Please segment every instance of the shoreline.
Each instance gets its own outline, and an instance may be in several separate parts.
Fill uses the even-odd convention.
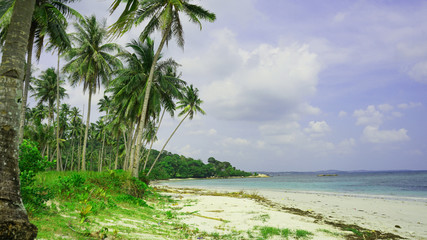
[[[200,178],[173,178],[161,180],[153,180],[152,183],[155,184],[164,182],[175,181],[195,180],[206,180],[225,179],[232,179],[251,178],[267,178],[272,177],[266,174],[259,174],[256,176],[240,176],[222,177],[218,177]]]
[[[220,188],[202,188],[198,185],[198,189],[167,185],[167,181],[153,186],[167,189],[172,189],[172,191],[182,191],[186,194],[194,195],[193,198],[198,199],[202,198],[207,202],[206,196],[213,198],[216,193],[251,192],[265,199],[263,203],[274,207],[276,210],[281,209],[295,216],[298,215],[311,218],[324,224],[329,225],[357,226],[361,228],[399,236],[410,239],[427,239],[427,216],[424,215],[427,210],[427,198],[395,198],[395,196],[372,196],[358,195],[328,192],[288,191],[254,189]]]

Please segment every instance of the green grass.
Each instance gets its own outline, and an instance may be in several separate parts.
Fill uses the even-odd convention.
[[[297,239],[309,239],[314,235],[311,232],[303,230],[291,230],[287,228],[282,228],[284,229],[274,227],[266,226],[256,226],[252,231],[248,232],[248,236],[251,238],[260,239],[268,239],[272,237],[277,236],[281,237],[281,239],[288,239],[291,237]]]
[[[310,237],[314,234],[313,233],[303,230],[296,230],[295,235],[297,239],[305,239]]]
[[[108,171],[104,172],[47,172],[39,173],[36,178],[36,185],[48,186],[54,197],[50,199],[47,207],[40,211],[30,213],[30,221],[39,228],[38,239],[99,239],[107,237],[111,239],[139,239],[162,238],[183,239],[193,236],[205,236],[206,234],[190,228],[179,222],[175,217],[178,213],[172,208],[175,201],[170,198],[156,193],[139,181],[131,178],[127,173],[120,171]]]

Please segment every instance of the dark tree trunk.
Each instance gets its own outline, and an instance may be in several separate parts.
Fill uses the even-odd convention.
[[[22,93],[22,83],[24,75],[25,55],[29,37],[29,33],[35,2],[35,0],[16,0],[8,33],[6,37],[0,69],[0,239],[34,239],[37,235],[37,227],[29,222],[27,214],[21,199],[19,174],[18,157],[18,151],[20,112]]]

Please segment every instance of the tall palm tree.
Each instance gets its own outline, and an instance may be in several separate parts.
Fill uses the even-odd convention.
[[[60,145],[64,145],[65,140],[63,139],[66,139],[70,136],[67,136],[69,131],[69,124],[70,116],[71,112],[69,104],[62,104],[59,113],[57,113],[57,117],[56,138],[56,142],[57,148],[56,150],[57,158],[60,163],[61,164],[57,164],[57,170],[64,170],[67,165],[69,157],[67,155],[63,155],[66,157],[65,162],[65,164],[62,160],[62,154],[60,150]],[[57,103],[59,102],[57,99]]]
[[[145,41],[137,40],[132,40],[127,46],[133,50],[133,53],[123,52],[121,56],[127,64],[126,68],[118,72],[117,78],[113,80],[108,91],[113,93],[113,101],[116,106],[116,114],[121,119],[129,119],[137,125],[141,125],[141,113],[146,89],[139,86],[145,86],[154,58],[154,41],[147,37]],[[177,98],[180,94],[180,90],[186,83],[177,77],[170,75],[168,71],[175,70],[179,66],[172,58],[159,62],[156,68],[154,81],[148,105],[149,113],[143,122],[149,121],[149,117],[154,119],[158,117],[162,103],[170,101],[173,105],[173,98]],[[132,168],[137,169],[139,162],[139,158],[135,158],[135,148],[133,147],[131,151],[129,164]]]
[[[74,169],[73,168],[74,160],[74,151],[75,153],[74,146],[76,137],[78,137],[78,139],[82,139],[79,136],[81,135],[82,121],[82,114],[81,116],[80,111],[77,107],[73,107],[71,110],[70,115],[71,139],[71,146],[72,144],[71,151],[72,149],[71,158],[71,163],[70,170]],[[78,169],[80,169],[80,161],[78,161]],[[79,158],[79,153],[77,158],[78,160]],[[80,145],[81,143],[77,144]]]
[[[33,96],[37,99],[39,104],[46,102],[48,103],[49,114],[48,123],[48,128],[50,128],[52,121],[54,117],[54,104],[58,96],[62,99],[66,96],[68,96],[65,92],[65,88],[62,87],[64,81],[57,81],[58,77],[56,73],[54,68],[48,68],[47,70],[43,71],[39,78],[35,79],[34,88],[34,92]],[[60,163],[60,159],[57,159],[57,169],[59,170]],[[47,153],[48,159],[50,158],[49,153],[49,146],[48,144]],[[59,89],[59,94],[56,93]],[[58,85],[59,82],[59,87]]]
[[[158,118],[158,124],[155,128],[155,133],[151,139],[151,143],[144,162],[143,171],[144,173],[146,168],[152,147],[157,138],[157,134],[162,122],[165,112],[169,113],[172,118],[176,107],[173,99],[181,99],[182,95],[181,93],[185,88],[186,82],[180,79],[180,75],[178,75],[176,71],[177,71],[176,67],[166,66],[163,70],[162,74],[159,78],[161,79],[160,86],[157,86],[156,82],[154,82],[154,89],[161,89],[162,95],[161,101],[161,105],[163,110],[159,120]],[[173,84],[163,84],[163,82],[171,83]]]
[[[27,48],[27,63],[25,73],[24,85],[22,101],[23,106],[25,106],[27,102],[28,90],[29,84],[31,77],[32,56],[34,45],[36,49],[36,57],[39,61],[44,44],[45,37],[47,36],[57,42],[67,42],[66,30],[67,26],[67,22],[66,17],[71,15],[77,18],[81,18],[80,14],[73,9],[67,6],[67,4],[77,1],[75,0],[36,0],[32,15],[32,19]],[[7,23],[8,11],[4,11],[5,22],[4,26],[0,25],[1,30],[0,37],[4,36],[8,28]],[[24,122],[22,120],[25,113],[21,110],[20,135],[20,142],[22,139]],[[13,0],[6,0],[5,6],[13,7]],[[0,9],[0,15],[2,12]],[[0,42],[2,41],[1,37]]]
[[[93,15],[82,20],[81,20],[73,26],[78,30],[71,37],[75,45],[75,47],[70,50],[67,55],[69,62],[64,66],[64,70],[70,74],[71,84],[74,86],[81,83],[83,84],[83,93],[87,90],[89,91],[88,108],[85,133],[83,146],[82,161],[82,171],[86,170],[85,162],[86,148],[88,135],[88,131],[90,126],[90,116],[92,95],[100,88],[101,84],[107,84],[112,74],[122,66],[121,61],[112,54],[119,50],[119,46],[114,43],[106,43],[107,39],[106,21],[98,22],[95,16]]]
[[[56,50],[58,55],[57,60],[57,83],[58,81],[57,88],[57,96],[56,100],[57,112],[59,113],[60,100],[59,97],[60,91],[59,86],[60,66],[60,62],[61,52],[67,51],[67,50],[71,48],[71,43],[67,33],[66,35],[61,37],[62,38],[50,38],[48,49],[49,51],[53,51]],[[58,158],[57,165],[57,171],[59,171],[61,159],[60,143],[59,134],[60,129],[59,128],[60,125],[59,120],[59,115],[57,115],[56,124],[57,124],[56,131],[56,146],[57,160]]]
[[[25,51],[28,39],[31,22],[31,17],[34,7],[35,0],[16,0],[5,40],[0,68],[0,86],[2,86],[0,93],[0,180],[0,239],[34,239],[37,235],[37,227],[29,222],[27,213],[22,202],[19,177],[18,152],[19,137],[18,135],[21,92],[22,88],[21,84],[24,78]]]
[[[150,168],[146,176],[148,177],[164,149],[177,130],[181,125],[186,118],[189,117],[189,119],[193,119],[194,115],[198,112],[204,115],[205,113],[203,109],[199,106],[204,102],[199,98],[198,94],[198,90],[197,88],[193,88],[192,84],[185,89],[183,98],[177,103],[180,104],[176,107],[183,110],[177,116],[181,116],[185,115],[170,136],[163,146],[161,150],[153,163]]]
[[[109,121],[108,120],[109,111],[111,103],[111,97],[104,95],[104,97],[100,99],[98,103],[99,109],[102,112],[106,112],[106,116],[105,116],[101,119],[105,122]],[[100,161],[101,159],[99,171],[102,171],[102,162],[104,151],[105,142],[106,132],[107,132],[106,129],[103,129],[102,146],[100,156]],[[106,127],[105,125],[104,128]],[[108,124],[107,122],[106,124]]]
[[[135,159],[139,159],[139,155],[142,142],[141,143],[148,107],[148,103],[156,65],[164,45],[174,36],[180,48],[184,46],[183,30],[180,18],[180,13],[184,13],[189,17],[191,21],[197,24],[202,28],[200,20],[206,20],[212,23],[216,18],[215,14],[197,5],[190,4],[188,0],[129,0],[122,14],[116,23],[112,25],[111,30],[115,35],[120,35],[129,30],[133,25],[137,25],[149,18],[149,22],[142,32],[140,38],[144,39],[149,35],[156,30],[160,30],[163,35],[155,55],[150,69],[150,73],[147,81],[142,112],[140,117],[141,123],[137,132],[137,143],[135,153]],[[111,6],[112,11],[116,10],[122,0],[115,0]],[[138,169],[134,169],[132,175],[138,178]]]

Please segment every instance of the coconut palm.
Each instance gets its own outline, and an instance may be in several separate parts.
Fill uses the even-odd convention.
[[[60,67],[60,62],[61,52],[67,51],[67,50],[71,48],[71,43],[67,33],[66,35],[59,38],[51,38],[49,42],[48,50],[51,51],[57,51],[57,80],[59,83]],[[57,165],[57,170],[59,171],[60,164],[61,160],[60,141],[59,134],[60,128],[59,130],[60,122],[59,124],[59,119],[57,116],[56,123],[57,124],[56,131],[56,144],[57,160],[58,158]],[[57,84],[57,96],[56,100],[57,112],[59,112],[60,101],[59,96],[60,93],[59,84]]]
[[[94,15],[93,15],[82,20],[81,20],[73,26],[78,30],[71,37],[75,45],[67,54],[69,62],[64,66],[64,70],[70,74],[71,84],[74,86],[81,83],[83,84],[83,91],[84,93],[87,89],[89,93],[88,104],[88,108],[85,133],[83,146],[82,161],[82,170],[86,171],[85,162],[86,148],[88,135],[88,131],[90,126],[90,116],[92,95],[100,88],[102,84],[107,84],[111,76],[117,69],[121,67],[121,61],[112,54],[119,50],[119,46],[114,43],[107,43],[107,32],[105,19],[99,23]]]
[[[72,148],[71,146],[72,151],[71,158],[71,163],[70,170],[74,169],[73,168],[74,160],[74,152],[75,152],[74,148],[75,140],[76,138],[81,139],[80,135],[81,135],[83,125],[82,120],[82,115],[80,114],[80,110],[76,107],[71,108],[70,117],[71,142]],[[80,161],[78,161],[78,169],[80,169]],[[81,141],[79,141],[78,145],[80,146],[81,145]],[[79,159],[80,154],[79,153],[77,159]],[[78,152],[80,152],[80,148],[78,148]]]
[[[0,136],[0,162],[2,163],[0,169],[0,239],[34,239],[37,235],[37,227],[29,222],[27,213],[22,202],[20,191],[18,156],[18,150],[19,138],[18,133],[20,112],[21,84],[24,78],[25,52],[31,25],[31,16],[34,9],[35,0],[16,0],[2,51],[2,59],[0,67],[0,86],[2,86],[0,93],[0,127],[1,131]]]
[[[180,104],[176,107],[183,110],[177,115],[180,116],[184,116],[183,118],[177,126],[163,146],[161,150],[153,163],[150,168],[150,169],[146,175],[148,177],[164,149],[177,130],[181,125],[186,118],[189,117],[189,119],[193,119],[194,115],[198,112],[204,115],[205,113],[203,109],[199,106],[204,102],[199,98],[198,94],[198,90],[197,88],[193,88],[193,85],[189,85],[191,86],[187,86],[184,92],[183,98],[177,103]]]
[[[154,58],[154,41],[147,37],[145,41],[135,40],[126,45],[133,50],[133,53],[125,52],[120,55],[127,64],[126,68],[118,72],[117,78],[113,80],[108,91],[113,93],[113,101],[116,106],[116,115],[121,119],[129,119],[137,125],[141,125],[141,120],[140,116],[142,109],[146,88],[139,87],[145,86]],[[175,70],[179,66],[172,58],[164,61],[160,61],[156,68],[154,81],[148,105],[149,113],[144,120],[144,124],[148,121],[150,117],[157,120],[162,104],[166,102],[173,102],[173,99],[179,97],[179,91],[186,83],[177,77],[179,76],[173,76],[168,73]],[[129,164],[132,168],[137,169],[139,162],[139,158],[134,158],[135,154],[135,144],[131,151]]]
[[[106,112],[106,116],[103,117],[103,122],[107,121],[109,110],[111,103],[111,98],[108,96],[104,95],[104,97],[100,99],[98,103],[99,109],[102,112]],[[103,129],[102,146],[100,156],[100,160],[101,160],[100,164],[99,171],[102,171],[102,160],[104,156],[103,157],[105,143],[106,131],[107,130]]]
[[[59,80],[59,86],[57,86],[58,82],[58,77],[56,73],[54,68],[48,68],[47,70],[43,71],[39,78],[35,79],[34,85],[34,93],[32,96],[38,100],[38,104],[41,104],[45,102],[48,103],[49,114],[48,123],[48,128],[50,128],[52,121],[54,117],[54,104],[57,99],[58,95],[61,99],[68,95],[65,93],[65,89],[60,85],[64,84],[64,81]],[[57,171],[61,163],[59,157],[57,160]],[[48,159],[50,158],[49,153],[49,144],[47,148],[47,153]],[[57,92],[59,88],[59,95]]]
[[[148,107],[148,103],[156,65],[164,45],[174,36],[180,48],[184,46],[183,30],[180,18],[180,13],[183,13],[189,17],[191,21],[202,27],[200,20],[206,20],[212,23],[216,18],[215,14],[208,11],[198,5],[190,4],[188,0],[131,0],[127,2],[125,9],[116,23],[112,25],[111,30],[115,35],[120,35],[129,30],[133,25],[137,25],[144,21],[149,19],[149,22],[142,32],[139,38],[144,39],[156,30],[160,30],[163,35],[155,55],[150,69],[150,73],[145,88],[146,88],[141,116],[140,125],[137,132],[137,144],[135,152],[135,159],[138,160],[141,147],[141,143]],[[111,10],[115,11],[122,0],[115,0],[111,6]],[[131,174],[138,178],[138,169],[134,169]]]
[[[174,116],[175,106],[174,100],[182,98],[181,92],[184,88],[186,84],[183,80],[179,79],[181,75],[178,75],[176,71],[177,71],[176,67],[167,66],[161,70],[163,70],[159,77],[160,81],[154,82],[154,86],[153,89],[159,89],[161,93],[160,103],[163,109],[160,119],[157,119],[158,124],[155,128],[155,133],[151,139],[151,143],[144,162],[143,171],[144,172],[146,168],[152,147],[157,138],[157,134],[162,122],[165,112],[168,112],[172,118]],[[170,84],[163,84],[168,83]]]

